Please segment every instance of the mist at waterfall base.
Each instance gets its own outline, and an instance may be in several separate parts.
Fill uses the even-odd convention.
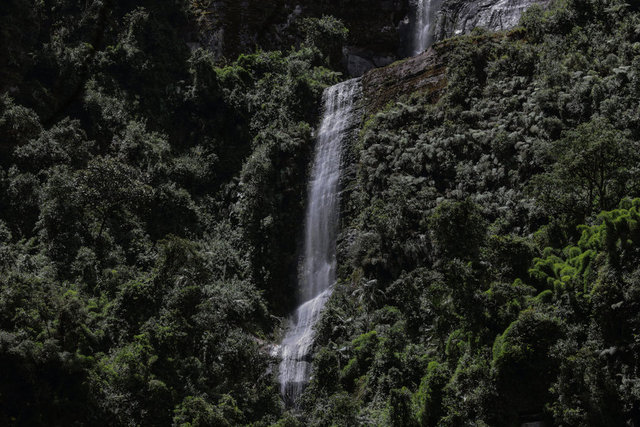
[[[415,15],[413,34],[412,54],[415,56],[423,52],[431,46],[435,39],[435,31],[437,15],[440,9],[443,0],[418,0]]]
[[[281,345],[281,362],[279,370],[279,379],[283,398],[288,406],[294,406],[310,377],[311,359],[311,352],[314,336],[314,327],[331,292],[336,277],[336,240],[339,209],[339,187],[341,158],[343,141],[353,122],[354,107],[361,90],[359,79],[353,79],[328,88],[323,93],[323,116],[318,133],[310,184],[305,223],[304,252],[299,281],[299,299],[301,303],[292,317],[290,326]]]

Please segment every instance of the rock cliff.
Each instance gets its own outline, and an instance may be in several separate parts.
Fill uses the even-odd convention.
[[[379,69],[373,70],[363,77],[363,93],[365,118],[382,109],[389,103],[397,100],[404,95],[425,91],[436,100],[442,90],[446,85],[446,54],[447,46],[439,45],[421,54]]]
[[[332,15],[342,19],[349,30],[349,38],[343,50],[343,68],[350,76],[361,76],[369,70],[387,65],[399,59],[411,56],[411,36],[418,0],[207,0],[190,0],[198,29],[192,36],[192,47],[203,46],[214,52],[219,58],[233,59],[239,54],[253,51],[257,48],[268,50],[287,49],[301,41],[297,23],[305,17],[320,17],[324,15]],[[482,27],[496,32],[516,26],[522,13],[533,4],[547,5],[551,0],[443,0],[437,13],[434,40],[439,41],[457,35],[468,33],[476,27]]]
[[[492,31],[499,31],[511,28],[517,25],[522,14],[531,6],[535,4],[548,5],[551,0],[478,0],[474,1],[458,0],[449,0],[444,2],[440,12],[435,35],[436,41],[457,35],[469,33],[476,27],[486,28]]]

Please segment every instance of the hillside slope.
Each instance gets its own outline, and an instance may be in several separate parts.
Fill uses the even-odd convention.
[[[355,162],[344,182],[343,225],[339,246],[339,282],[318,328],[316,372],[303,400],[310,424],[437,425],[517,425],[538,420],[549,425],[621,425],[639,423],[637,376],[640,238],[637,222],[640,190],[639,119],[640,33],[638,10],[622,2],[561,2],[552,10],[531,9],[522,20],[522,27],[505,34],[479,33],[442,42],[424,54],[365,75],[365,122],[359,137],[352,141],[350,157]]]
[[[283,28],[297,8],[288,2],[139,0],[135,2],[60,0],[38,2],[10,0],[0,15],[0,425],[117,425],[190,426],[517,425],[528,421],[571,426],[640,425],[639,352],[640,266],[640,9],[622,0],[562,0],[548,10],[533,6],[515,29],[500,33],[478,30],[464,36],[444,38],[425,53],[372,70],[363,77],[362,126],[347,142],[343,163],[337,285],[317,328],[312,377],[297,411],[286,410],[279,393],[272,346],[280,341],[285,320],[293,308],[310,163],[323,90],[343,80],[343,53],[362,48],[385,63],[401,57],[403,22],[413,3],[402,1],[339,1],[302,2],[298,24]],[[449,1],[442,9],[458,16],[501,16],[499,10],[518,10],[530,1]]]

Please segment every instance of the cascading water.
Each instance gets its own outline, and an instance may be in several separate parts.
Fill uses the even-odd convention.
[[[441,6],[442,0],[418,0],[413,33],[413,56],[417,55],[423,52],[433,44],[436,20],[437,14]]]
[[[301,266],[299,299],[302,303],[297,309],[292,319],[292,323],[281,345],[281,361],[279,371],[282,397],[289,406],[294,405],[310,377],[310,353],[314,337],[314,327],[330,294],[335,280],[336,268],[336,240],[339,209],[339,186],[342,143],[345,136],[355,122],[354,106],[361,93],[360,79],[353,79],[326,89],[323,95],[324,113],[318,133],[308,199],[305,226],[304,259]]]

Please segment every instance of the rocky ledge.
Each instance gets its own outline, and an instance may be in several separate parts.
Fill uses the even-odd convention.
[[[448,0],[443,3],[436,29],[435,36],[436,40],[442,40],[457,35],[470,33],[475,28],[479,27],[494,31],[501,31],[517,26],[520,18],[527,9],[535,4],[546,7],[552,0],[478,0],[474,1],[460,0]]]
[[[252,52],[258,47],[266,50],[287,49],[301,41],[295,25],[301,18],[333,15],[343,20],[349,31],[349,37],[343,51],[343,68],[349,76],[360,76],[371,69],[385,66],[398,59],[410,56],[414,15],[419,0],[213,0],[205,2],[190,0],[198,18],[191,39],[191,47],[206,47],[221,58],[233,59],[240,53]],[[534,4],[548,5],[552,0],[443,0],[436,19],[435,40],[440,41],[456,35],[465,34],[477,27],[482,27],[492,31],[500,31],[516,26],[523,12]]]
[[[419,92],[426,92],[436,100],[441,92],[446,86],[446,53],[449,48],[449,43],[440,43],[421,54],[395,63],[389,66],[369,71],[363,78],[363,101],[365,113],[365,117],[380,111],[390,102],[396,101],[403,96]]]

